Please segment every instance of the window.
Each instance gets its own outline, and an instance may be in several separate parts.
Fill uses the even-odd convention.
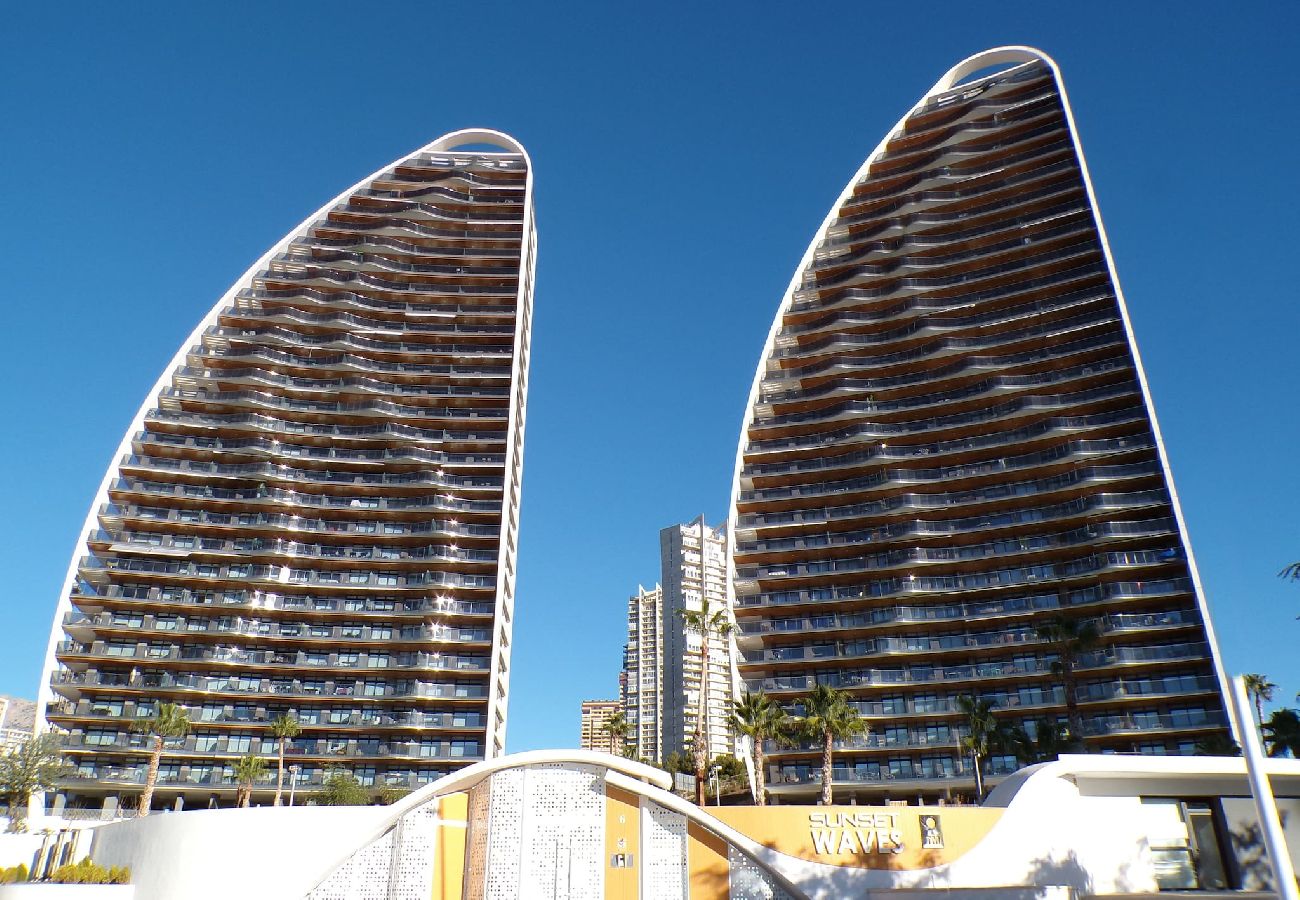
[[[252,735],[248,734],[235,733],[230,735],[227,745],[227,751],[237,753],[246,753],[251,751]]]
[[[200,733],[196,735],[196,743],[195,750],[198,752],[214,752],[218,750],[219,739],[219,735],[214,733]]]

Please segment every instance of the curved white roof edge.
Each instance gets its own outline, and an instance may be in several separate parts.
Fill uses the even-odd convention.
[[[897,121],[854,174],[829,211],[798,264],[779,305],[758,362],[739,433],[727,525],[727,586],[729,605],[734,608],[734,556],[738,497],[748,428],[751,423],[767,363],[773,351],[781,322],[817,249],[836,220],[838,212],[884,150],[895,133],[934,96],[959,87],[960,80],[976,72],[1005,63],[1010,67],[1040,60],[1051,69],[1058,88],[1072,143],[1076,154],[1109,277],[1112,284],[1143,397],[1146,406],[1177,526],[1186,554],[1189,569],[1225,708],[1232,708],[1225,693],[1228,680],[1175,484],[1149,385],[1104,225],[1060,68],[1053,58],[1037,48],[1024,45],[1005,45],[973,54],[952,67]],[[733,689],[738,697],[742,688],[737,669],[733,674]],[[1229,715],[1230,726],[1236,738],[1240,740],[1235,719]]]
[[[531,160],[522,145],[507,133],[485,128],[468,128],[450,132],[411,152],[403,155],[342,191],[293,228],[252,264],[215,303],[181,344],[148,392],[113,453],[78,536],[65,576],[53,619],[37,700],[34,730],[38,734],[49,730],[45,712],[52,696],[51,676],[57,667],[55,649],[63,634],[63,619],[71,608],[70,595],[77,578],[79,559],[85,554],[88,537],[98,526],[97,509],[108,501],[108,490],[114,479],[120,459],[129,452],[133,435],[142,428],[146,414],[156,406],[159,394],[167,387],[175,370],[183,364],[189,349],[217,319],[222,308],[301,233],[354,193],[389,170],[424,152],[446,152],[459,145],[476,142],[495,144],[505,152],[521,154],[526,162],[525,213],[521,253],[528,253],[528,241],[532,226],[531,205],[533,178]],[[512,384],[518,376],[518,332],[517,328]],[[513,395],[509,420],[513,424],[516,413]],[[487,746],[489,750],[494,723],[489,721]],[[525,280],[520,278],[521,295]]]

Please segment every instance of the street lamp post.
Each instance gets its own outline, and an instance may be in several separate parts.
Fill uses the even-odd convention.
[[[720,772],[721,766],[716,765],[711,768],[710,773],[713,782],[715,797],[715,806],[720,806]]]
[[[294,803],[296,784],[300,770],[300,765],[294,764],[289,767],[290,777],[290,788],[288,805],[292,807]]]

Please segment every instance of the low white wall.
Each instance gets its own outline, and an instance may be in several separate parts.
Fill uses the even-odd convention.
[[[39,850],[43,841],[42,834],[24,833],[16,834],[2,833],[0,837],[0,868],[7,868],[22,864],[26,865],[30,870],[35,855]]]
[[[204,810],[158,814],[96,828],[90,857],[102,866],[130,866],[135,900],[239,900],[243,898],[296,898],[305,896],[336,864],[379,834],[394,812],[388,807],[293,807]]]

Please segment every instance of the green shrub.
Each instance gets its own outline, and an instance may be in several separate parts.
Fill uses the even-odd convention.
[[[54,883],[67,884],[128,884],[130,880],[130,871],[128,867],[116,867],[106,868],[97,864],[88,858],[73,864],[66,864],[55,869],[50,876],[50,881]]]
[[[29,873],[26,865],[21,863],[15,866],[6,868],[0,868],[0,885],[7,884],[21,883],[29,881]]]

